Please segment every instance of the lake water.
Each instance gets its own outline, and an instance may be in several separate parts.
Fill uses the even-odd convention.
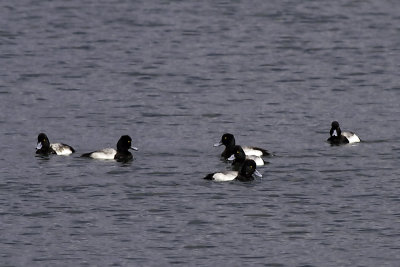
[[[0,1],[0,118],[1,144],[0,169],[0,266],[219,266],[398,266],[400,259],[400,82],[400,2],[392,0],[346,1],[123,1],[46,1]],[[267,165],[258,169],[264,176],[250,183],[233,182],[217,183],[201,179],[208,173],[230,168],[219,156],[223,149],[212,147],[226,131],[233,133],[238,144],[261,146],[275,153]],[[127,164],[79,158],[79,154],[115,145],[120,135],[129,134],[140,151],[134,152],[135,160]],[[44,131],[52,142],[66,142],[78,151],[71,156],[36,157],[35,152],[37,134]],[[339,120],[342,130],[355,131],[363,141],[359,144],[333,147],[326,143],[332,120]]]

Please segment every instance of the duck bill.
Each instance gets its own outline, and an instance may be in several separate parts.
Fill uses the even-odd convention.
[[[235,157],[233,153],[229,158],[226,159],[230,161],[231,161],[235,160]]]
[[[221,142],[218,143],[216,143],[212,146],[217,147],[218,147],[224,144]]]
[[[137,151],[138,151],[138,148],[136,147],[132,147],[134,146],[130,147],[130,149]]]
[[[337,137],[338,135],[336,130],[334,130],[332,134],[332,136],[333,136]]]
[[[259,172],[257,171],[259,170],[255,170],[254,173],[255,176],[261,178],[262,178],[262,174]]]
[[[41,149],[42,147],[42,143],[40,142],[38,142],[36,148],[37,149]]]

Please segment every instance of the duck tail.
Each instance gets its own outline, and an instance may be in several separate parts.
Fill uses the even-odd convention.
[[[213,180],[214,178],[213,177],[214,173],[211,173],[209,174],[205,177],[203,178],[206,180]]]
[[[267,150],[262,148],[256,147],[252,147],[256,150],[260,150],[263,154],[262,156],[271,156],[272,154]]]

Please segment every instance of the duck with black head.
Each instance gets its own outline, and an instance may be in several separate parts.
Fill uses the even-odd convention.
[[[252,160],[245,160],[240,170],[238,171],[233,171],[217,172],[208,174],[204,179],[208,180],[212,180],[220,182],[227,181],[231,181],[236,180],[244,182],[250,181],[254,180],[253,174],[254,175],[258,177],[262,177],[262,176],[256,169],[256,163]]]
[[[226,133],[222,135],[220,142],[214,144],[214,147],[222,146],[223,145],[225,146],[225,150],[222,152],[221,157],[228,159],[233,153],[235,145],[235,139],[234,135],[229,133]],[[252,155],[260,157],[263,156],[268,156],[271,154],[266,150],[261,148],[255,147],[246,146],[242,146],[242,148],[246,155]]]
[[[333,145],[338,145],[356,143],[361,141],[360,139],[355,133],[351,132],[342,132],[339,124],[338,121],[334,121],[331,123],[330,136],[327,140],[327,141]]]
[[[38,140],[36,148],[36,154],[45,155],[53,154],[60,155],[69,155],[75,152],[75,150],[70,146],[66,144],[60,143],[50,143],[50,142],[46,134],[42,133],[40,133],[37,138]]]
[[[123,137],[122,135],[117,143],[117,150],[116,150],[112,148],[107,148],[95,151],[88,153],[82,154],[81,157],[89,157],[94,159],[115,160],[121,162],[125,162],[129,161],[133,159],[133,156],[129,150],[130,149],[138,151],[138,148],[132,146],[132,141],[131,137],[127,135],[123,135]]]
[[[234,147],[233,154],[227,159],[231,161],[232,161],[233,170],[240,170],[246,160],[253,160],[256,164],[258,166],[262,166],[264,165],[264,161],[261,157],[252,155],[245,155],[244,151],[241,146],[237,145]]]

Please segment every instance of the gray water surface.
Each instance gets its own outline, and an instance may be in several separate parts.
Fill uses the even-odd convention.
[[[0,1],[0,128],[1,132],[0,181],[0,266],[252,266],[398,266],[400,259],[400,173],[399,169],[400,143],[400,83],[400,3],[396,1],[125,1],[45,1]],[[223,149],[212,147],[226,131],[235,134],[238,144],[260,146],[274,152],[275,156],[265,159],[270,163],[258,169],[264,176],[250,183],[231,182],[215,183],[201,179],[208,173],[229,169],[229,165],[218,158]],[[83,159],[80,154],[104,147],[115,147],[118,137],[128,133],[140,151],[134,152],[135,160],[129,163]],[[64,142],[74,147],[78,152],[70,156],[39,157],[35,155],[36,138],[39,132],[46,132],[51,142]],[[333,147],[326,143],[332,120],[338,120],[343,130],[355,131],[363,141],[359,144]]]

